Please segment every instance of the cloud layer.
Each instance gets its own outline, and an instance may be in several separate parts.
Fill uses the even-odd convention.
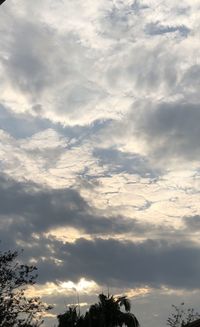
[[[200,70],[199,55],[199,1],[168,2],[151,0],[143,1],[118,0],[108,1],[81,0],[52,2],[48,0],[29,2],[25,0],[8,0],[0,8],[0,168],[0,236],[2,248],[24,248],[23,259],[39,266],[39,289],[35,288],[46,299],[58,303],[57,310],[61,310],[65,297],[70,304],[74,301],[74,296],[68,285],[80,285],[81,278],[85,278],[91,287],[81,293],[85,307],[94,299],[94,294],[109,286],[118,293],[128,292],[145,315],[141,319],[143,326],[160,324],[166,308],[161,303],[164,296],[170,301],[194,297],[194,306],[198,301],[199,251],[199,217],[200,213],[199,198],[200,181],[199,158],[200,119],[199,74]],[[150,318],[149,311],[154,304],[161,312]]]

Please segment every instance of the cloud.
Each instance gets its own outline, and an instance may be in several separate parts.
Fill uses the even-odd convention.
[[[82,275],[87,279],[94,280],[101,285],[108,285],[115,287],[122,285],[129,287],[141,287],[147,285],[154,288],[158,288],[164,285],[171,288],[192,289],[199,288],[199,273],[200,267],[198,263],[200,254],[199,246],[191,243],[183,242],[171,243],[164,241],[156,240],[158,241],[149,240],[139,243],[128,241],[107,240],[99,239],[91,240],[80,239],[73,243],[67,243],[62,246],[59,257],[62,261],[61,265],[57,267],[56,271],[51,268],[53,263],[48,260],[38,262],[42,276],[45,276],[45,271],[49,270],[48,280],[57,278],[62,280],[65,278],[78,281]]]
[[[183,220],[185,224],[186,229],[195,235],[197,233],[199,233],[200,227],[200,216],[198,215],[194,215],[196,216],[184,217]]]
[[[151,23],[146,26],[146,33],[150,35],[160,35],[169,33],[173,33],[177,32],[180,33],[181,36],[186,37],[187,37],[190,32],[190,29],[187,27],[183,25],[179,26],[166,26],[162,25],[157,22],[158,23]]]
[[[106,165],[104,166],[108,168],[107,169],[105,167],[105,173],[106,175],[106,170],[108,174],[113,173],[118,174],[124,172],[124,173],[137,174],[141,176],[142,177],[147,177],[154,178],[161,174],[162,173],[155,170],[155,171],[150,167],[148,163],[147,158],[141,156],[137,154],[128,153],[117,150],[118,149],[109,148],[103,149],[105,148],[94,148],[93,153],[94,157],[98,158],[99,162],[99,165]]]
[[[162,289],[165,295],[172,291],[180,298],[186,294],[193,294],[194,287],[198,289],[199,263],[199,136],[199,23],[196,15],[199,10],[199,0],[166,3],[153,0],[141,1],[120,0],[112,1],[77,0],[73,1],[44,1],[9,0],[1,7],[0,32],[0,139],[0,236],[2,247],[24,249],[23,259],[39,266],[40,287],[44,289],[46,281],[78,281],[83,275],[98,282],[100,289],[107,284],[112,285],[117,293],[139,287],[150,289],[150,297],[141,297],[147,326],[158,325],[149,314],[149,303],[161,317],[167,307],[160,303]],[[55,295],[55,301],[63,302],[63,293]]]
[[[51,128],[53,124],[48,120],[42,119],[40,119],[31,115],[21,114],[17,114],[13,113],[10,109],[5,107],[2,105],[0,105],[0,128],[16,139],[21,138],[31,137],[33,135],[46,129]]]
[[[148,104],[148,111],[139,110],[136,116],[134,114],[134,121],[132,118],[133,126],[133,131],[137,136],[145,141],[147,145],[147,150],[149,154],[164,161],[166,157],[173,159],[180,158],[188,160],[197,160],[199,156],[199,144],[198,140],[200,136],[200,129],[198,123],[199,117],[200,115],[199,104],[182,101],[176,101],[174,102],[161,102],[156,105],[152,104]]]
[[[193,10],[184,17],[184,22],[180,24],[180,20],[174,10],[174,5],[167,8],[173,16],[174,24],[169,21],[168,14],[160,3],[158,14],[158,6],[153,2],[147,5],[142,2],[118,1],[114,4],[103,1],[99,4],[88,0],[84,5],[79,1],[74,4],[60,2],[50,7],[48,1],[44,1],[42,5],[38,2],[28,5],[23,0],[17,8],[14,4],[6,7],[1,20],[1,27],[3,32],[1,57],[2,87],[1,101],[10,106],[13,111],[26,112],[64,124],[77,125],[75,124],[86,125],[98,119],[119,119],[128,111],[133,98],[140,98],[145,96],[146,92],[153,97],[169,95],[176,85],[177,79],[181,72],[186,58],[183,54],[185,50],[190,51],[185,40],[150,40],[148,35],[144,33],[145,26],[157,33],[176,30],[183,34],[188,29],[194,32],[188,39],[195,38],[196,25],[194,23]],[[190,46],[191,58],[194,58],[194,44]],[[189,14],[192,18],[188,28],[187,25]],[[81,15],[75,8],[81,8]],[[31,9],[32,16],[28,15]],[[180,45],[177,50],[177,41]]]
[[[120,216],[112,217],[107,217],[99,211],[91,207],[80,195],[76,190],[70,189],[51,189],[43,188],[36,184],[24,182],[17,182],[1,175],[0,200],[1,208],[0,212],[1,216],[1,222],[5,224],[8,223],[7,229],[22,232],[28,237],[33,233],[43,233],[59,227],[71,227],[91,235],[113,235],[126,233],[130,232],[140,234],[153,227],[140,224],[135,220]]]
[[[20,97],[24,102],[23,111],[27,111],[47,117],[51,117],[54,121],[57,115],[67,119],[67,117],[77,120],[78,116],[75,111],[82,110],[82,106],[93,106],[107,93],[96,85],[87,78],[86,73],[93,64],[88,54],[89,49],[80,42],[80,39],[76,32],[68,32],[67,35],[63,35],[48,25],[39,21],[35,25],[35,21],[24,19],[20,17],[16,17],[15,26],[11,25],[7,49],[7,53],[2,59],[2,67],[10,92],[6,91],[6,103],[13,103],[13,97],[18,96],[12,109],[19,112],[22,111],[22,106],[20,109]],[[40,106],[40,111],[34,110]]]

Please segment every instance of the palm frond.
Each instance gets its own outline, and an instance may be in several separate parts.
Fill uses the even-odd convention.
[[[121,318],[123,322],[123,324],[124,324],[128,327],[139,327],[139,322],[135,315],[131,313],[123,313],[121,317]]]
[[[118,300],[117,300],[120,306],[124,306],[126,312],[130,312],[131,308],[131,304],[130,300],[128,300],[126,296],[122,296],[124,297],[119,297]]]

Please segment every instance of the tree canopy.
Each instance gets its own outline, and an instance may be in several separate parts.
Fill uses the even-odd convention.
[[[29,285],[34,285],[36,281],[37,275],[36,270],[38,269],[34,266],[21,264],[17,261],[18,253],[17,251],[10,251],[6,252],[0,252],[0,327],[13,327],[17,326],[24,327],[37,327],[41,325],[43,321],[42,316],[45,311],[51,309],[51,306],[47,305],[41,301],[39,297],[27,297],[25,293],[26,289]]]
[[[131,327],[138,327],[139,323],[135,315],[130,312],[131,306],[130,302],[126,296],[119,297],[115,298],[114,296],[107,296],[103,294],[99,294],[99,302],[91,305],[88,311],[84,316],[77,313],[76,307],[72,308],[68,308],[68,309],[64,314],[58,315],[58,319],[59,323],[58,327],[120,327],[124,326]],[[124,307],[124,311],[121,310],[122,307]]]
[[[183,301],[180,306],[172,305],[173,311],[169,316],[167,320],[167,325],[171,327],[183,327],[192,322],[200,318],[200,314],[193,309],[195,308],[185,308],[185,305]]]
[[[0,5],[1,5],[7,0],[0,0]]]

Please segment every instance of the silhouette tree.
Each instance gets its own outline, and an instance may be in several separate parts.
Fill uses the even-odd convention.
[[[77,312],[76,307],[69,307],[67,311],[63,314],[58,315],[57,317],[59,322],[58,327],[72,327],[76,326],[77,322],[79,318]]]
[[[95,304],[90,306],[88,318],[91,320],[89,326],[94,327],[94,326],[99,327],[117,327],[117,326],[121,327],[124,325],[128,327],[138,327],[139,323],[135,315],[130,312],[131,306],[129,301],[126,296],[116,298],[113,296],[107,296],[103,294],[99,294],[99,302]],[[125,312],[120,310],[123,305]]]
[[[84,315],[80,315],[80,312],[77,313],[77,307],[75,306],[73,307],[69,307],[65,313],[57,316],[59,322],[58,327],[85,327],[89,326],[88,323],[87,316],[87,312],[84,317]]]
[[[116,298],[112,296],[107,296],[103,294],[99,294],[99,302],[91,305],[89,309],[84,316],[77,313],[77,307],[69,307],[65,313],[57,316],[59,322],[58,327],[120,327],[124,326],[131,327],[138,327],[139,323],[137,319],[134,314],[130,313],[131,306],[129,301],[125,296]],[[124,307],[125,311],[121,311],[122,306]]]
[[[0,5],[1,5],[7,0],[0,0]]]
[[[200,314],[197,312],[192,308],[187,308],[187,310],[184,306],[184,301],[179,307],[174,305],[172,305],[173,311],[169,316],[167,320],[167,325],[171,327],[183,327],[192,322],[200,318]]]
[[[4,253],[0,252],[0,327],[13,327],[17,326],[24,327],[28,327],[32,326],[37,327],[41,325],[43,321],[42,319],[42,315],[46,310],[50,310],[51,306],[44,304],[38,297],[34,297],[28,298],[25,293],[27,286],[34,285],[37,277],[36,270],[38,269],[34,266],[30,266],[21,264],[17,262],[18,252],[16,251],[9,251]]]

